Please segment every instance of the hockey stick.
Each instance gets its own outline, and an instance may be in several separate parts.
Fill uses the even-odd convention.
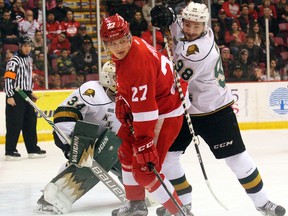
[[[125,191],[123,189],[108,173],[96,160],[93,160],[93,163],[91,168],[90,168],[93,173],[110,191],[123,203],[127,200],[125,195]],[[23,92],[18,86],[15,90],[32,106],[33,106],[36,111],[51,125],[53,129],[61,135],[65,141],[70,145],[71,141],[61,129],[56,126],[34,102],[27,96],[25,92]]]
[[[148,166],[150,170],[152,170],[154,174],[155,174],[157,178],[160,182],[161,184],[164,188],[167,193],[172,200],[175,205],[182,214],[183,216],[187,216],[187,215],[184,211],[180,206],[178,202],[175,199],[168,189],[161,177],[157,170],[155,168],[153,163],[149,162],[148,161]]]
[[[174,69],[174,76],[176,84],[182,104],[182,105],[184,109],[184,113],[189,129],[190,133],[192,136],[192,141],[194,145],[199,163],[205,180],[207,186],[213,196],[218,203],[226,210],[228,210],[228,209],[218,198],[213,191],[207,176],[204,165],[199,148],[199,144],[200,144],[198,136],[196,136],[194,130],[190,116],[187,110],[187,107],[185,102],[185,98],[178,74]],[[169,60],[173,62],[172,56],[170,50],[168,46],[168,41],[166,33],[165,34],[165,29],[161,28],[161,31],[163,35],[164,42],[165,48],[167,52]]]

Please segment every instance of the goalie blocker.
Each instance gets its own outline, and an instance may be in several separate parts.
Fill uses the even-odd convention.
[[[73,203],[79,199],[99,182],[99,180],[92,172],[97,172],[102,181],[104,180],[106,185],[110,187],[117,196],[122,196],[125,200],[125,195],[122,188],[119,188],[119,185],[113,183],[98,167],[93,164],[93,158],[97,161],[100,166],[108,172],[113,168],[113,172],[121,179],[121,166],[118,160],[117,152],[121,142],[121,141],[115,134],[115,133],[106,128],[98,138],[97,132],[99,127],[98,125],[81,121],[77,121],[75,127],[70,150],[69,165],[60,173],[48,183],[44,190],[44,195],[38,201],[38,212],[48,212],[60,214],[70,212]]]

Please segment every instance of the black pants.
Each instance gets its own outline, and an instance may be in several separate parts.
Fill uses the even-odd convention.
[[[6,100],[6,142],[5,147],[6,155],[13,153],[16,149],[17,144],[21,130],[23,135],[24,142],[28,153],[35,153],[41,149],[37,146],[37,135],[36,131],[37,117],[34,108],[27,102],[16,92],[13,97],[17,106],[12,106],[7,103],[7,97]],[[25,92],[28,96],[32,93]]]

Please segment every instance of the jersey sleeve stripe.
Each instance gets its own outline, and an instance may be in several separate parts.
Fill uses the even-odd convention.
[[[148,121],[157,120],[158,118],[158,110],[154,110],[156,111],[144,112],[136,113],[132,113],[133,115],[133,120],[136,122]]]

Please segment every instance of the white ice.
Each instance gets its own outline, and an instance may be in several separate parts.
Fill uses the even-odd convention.
[[[33,212],[37,201],[41,195],[41,191],[50,180],[56,176],[60,167],[65,161],[61,151],[51,142],[40,142],[41,148],[47,150],[47,157],[43,159],[28,159],[24,144],[18,144],[18,150],[22,155],[21,161],[4,161],[4,145],[0,145],[0,216],[25,216],[40,215]],[[210,184],[212,189],[220,201],[228,207],[230,211],[227,211],[218,204],[209,191],[202,174],[193,145],[189,147],[185,155],[182,156],[182,162],[186,171],[186,175],[193,187],[193,212],[195,216],[254,216],[261,215],[255,209],[252,202],[239,184],[238,181],[223,160],[216,160],[213,156],[205,143],[201,139],[200,149]],[[288,210],[288,130],[252,130],[248,131],[241,131],[248,151],[256,163],[264,181],[264,185],[268,192],[271,200],[282,205]],[[111,215],[111,211],[121,205],[120,201],[101,183],[100,183],[80,199],[74,203],[72,210],[68,215],[86,216],[90,215],[97,216],[107,216]],[[157,206],[149,207],[149,215],[154,216]]]

